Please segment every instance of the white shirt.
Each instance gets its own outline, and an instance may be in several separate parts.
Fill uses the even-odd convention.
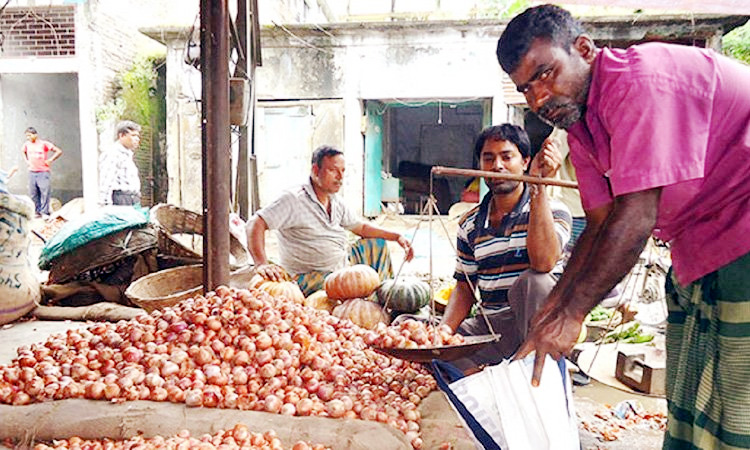
[[[108,205],[112,204],[112,191],[119,190],[133,192],[140,194],[140,183],[139,172],[133,158],[133,152],[125,147],[117,140],[111,147],[100,154],[99,161],[99,196],[100,204],[104,205]]]
[[[329,196],[331,211],[330,217],[318,199],[309,180],[306,184],[285,192],[271,204],[258,211],[257,215],[263,218],[269,229],[278,230],[281,264],[284,269],[293,274],[306,273],[313,270],[330,271],[346,266],[349,254],[349,245],[346,232],[360,224],[361,220],[354,215],[336,195]]]

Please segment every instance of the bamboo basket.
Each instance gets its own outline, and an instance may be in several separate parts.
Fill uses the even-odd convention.
[[[97,239],[62,255],[51,261],[48,280],[48,284],[62,284],[77,278],[82,274],[116,263],[128,257],[156,247],[158,242],[155,228],[148,226],[141,228],[133,228],[125,229]]]
[[[150,209],[150,221],[158,231],[158,247],[161,254],[173,257],[202,260],[203,255],[194,250],[199,241],[202,246],[203,220],[203,215],[173,205],[165,204],[159,204]],[[250,264],[250,258],[248,252],[236,238],[230,235],[230,252],[235,260],[232,266],[240,267]],[[190,247],[176,237],[182,235],[187,237],[195,243]]]
[[[176,267],[159,271],[145,276],[135,281],[126,289],[125,294],[131,301],[148,312],[159,310],[175,305],[181,301],[202,293],[203,273],[202,265],[193,265]]]

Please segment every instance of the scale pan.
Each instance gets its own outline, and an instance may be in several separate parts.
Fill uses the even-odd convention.
[[[375,351],[386,355],[413,362],[429,362],[434,359],[450,361],[470,355],[476,352],[486,345],[500,340],[501,336],[498,334],[496,335],[466,336],[463,343],[458,345],[412,349],[396,348],[387,348],[372,346]]]

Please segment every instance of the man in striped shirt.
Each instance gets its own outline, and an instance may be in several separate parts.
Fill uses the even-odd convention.
[[[248,223],[247,230],[249,249],[255,263],[257,273],[268,279],[280,280],[287,271],[299,285],[305,296],[322,288],[326,274],[350,264],[368,264],[377,270],[382,280],[393,275],[386,241],[395,241],[404,249],[407,262],[413,258],[413,250],[408,239],[398,233],[389,231],[363,221],[355,215],[336,194],[342,186],[345,167],[343,152],[327,145],[315,150],[312,156],[311,174],[308,182],[284,193],[274,202],[258,211],[255,218]],[[280,253],[280,265],[269,263],[265,251],[265,232],[268,228],[278,230]],[[347,230],[363,238],[352,244],[348,241]]]
[[[457,236],[458,252],[455,275],[457,283],[444,315],[443,322],[459,333],[466,335],[491,334],[488,322],[495,333],[503,336],[499,342],[473,355],[455,362],[458,367],[465,370],[478,365],[496,363],[513,353],[525,338],[529,320],[557,281],[552,271],[560,264],[563,249],[570,236],[571,216],[565,205],[549,198],[544,188],[519,182],[496,179],[484,179],[490,189],[479,205],[467,213],[460,221]],[[486,128],[477,139],[475,150],[481,170],[520,175],[528,171],[531,176],[552,177],[560,166],[561,156],[552,140],[546,141],[537,155],[531,160],[529,138],[522,128],[509,124]],[[474,293],[478,287],[484,312],[473,318],[466,318],[476,300]]]

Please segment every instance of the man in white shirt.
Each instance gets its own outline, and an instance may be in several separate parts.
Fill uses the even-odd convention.
[[[391,232],[363,221],[354,215],[336,195],[343,182],[345,163],[342,151],[328,146],[322,146],[315,150],[312,156],[311,176],[306,183],[284,193],[274,202],[257,212],[255,218],[249,222],[247,229],[249,249],[255,263],[257,272],[268,279],[279,280],[283,273],[282,268],[292,276],[306,295],[322,288],[324,279],[327,274],[348,264],[368,264],[378,271],[382,279],[391,276],[392,272],[389,253],[385,241],[396,241],[405,250],[407,262],[414,256],[409,240],[398,233]],[[280,266],[268,262],[265,251],[265,231],[269,229],[276,229],[279,235],[280,257]],[[350,246],[346,229],[363,238]]]
[[[141,127],[136,123],[128,120],[124,120],[117,124],[117,139],[111,147],[101,153],[99,160],[99,204],[104,205],[140,205],[140,192],[141,194],[139,172],[134,160],[134,152],[139,148]]]

